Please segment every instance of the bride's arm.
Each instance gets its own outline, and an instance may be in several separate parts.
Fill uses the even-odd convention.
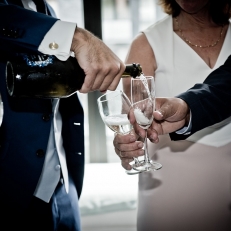
[[[126,63],[128,64],[133,63],[139,63],[142,67],[142,68],[144,75],[148,76],[149,75],[154,76],[154,73],[156,69],[156,62],[153,50],[150,45],[146,37],[143,33],[141,33],[135,38],[131,44],[126,57],[125,62]],[[130,99],[130,78],[123,79],[123,90],[129,97]]]

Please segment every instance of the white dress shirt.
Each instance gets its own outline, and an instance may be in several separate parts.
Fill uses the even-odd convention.
[[[61,116],[58,109],[59,105],[59,99],[54,99],[53,102],[53,108],[52,108],[54,116],[52,122],[49,139],[45,159],[43,169],[38,183],[36,189],[34,193],[35,196],[47,202],[49,202],[50,199],[58,183],[61,178],[61,169],[62,171],[62,175],[64,179],[66,192],[68,192],[68,177],[65,152],[62,146],[62,135],[61,137],[62,121]]]
[[[60,180],[64,182],[67,193],[69,189],[68,180],[68,174],[66,162],[66,157],[65,152],[63,146],[63,142],[61,134],[62,124],[62,119],[60,113],[58,109],[59,105],[59,99],[54,99],[53,102],[53,108],[52,106],[54,116],[52,122],[50,134],[46,154],[43,169],[38,183],[35,191],[33,195],[47,202],[49,202],[57,185]],[[45,36],[38,49],[41,53],[49,55],[55,55],[59,59],[65,61],[70,57],[71,53],[70,49],[74,32],[76,27],[76,23],[62,21],[58,20],[48,32]],[[37,11],[36,6],[32,0],[22,0],[22,3],[25,8],[30,10]],[[56,43],[59,47],[56,49],[52,49],[49,47],[50,43]],[[62,178],[60,178],[62,172]]]
[[[192,118],[191,109],[190,111],[190,118],[189,123],[187,127],[183,127],[183,128],[175,132],[178,134],[187,135],[191,134],[192,122]]]

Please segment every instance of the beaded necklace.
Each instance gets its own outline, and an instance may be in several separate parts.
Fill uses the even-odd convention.
[[[221,38],[223,33],[224,25],[222,25],[221,30],[219,37],[213,44],[205,45],[206,46],[194,44],[189,40],[185,37],[180,27],[179,26],[178,18],[176,16],[175,21],[176,19],[176,24],[180,33],[181,36],[189,45],[201,48],[207,48],[216,46],[219,42]]]

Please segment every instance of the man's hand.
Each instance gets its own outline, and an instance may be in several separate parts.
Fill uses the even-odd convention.
[[[140,141],[137,141],[138,136],[133,132],[129,133],[131,134],[125,135],[121,135],[117,134],[115,137],[113,142],[115,149],[116,154],[118,155],[121,160],[121,165],[127,170],[131,170],[132,168],[130,164],[129,163],[133,161],[133,157],[137,157],[145,155],[144,154],[144,150],[142,149],[144,144]]]
[[[88,31],[80,28],[76,28],[73,39],[71,49],[75,54],[75,56],[79,64],[84,71],[86,75],[84,83],[80,91],[82,93],[86,93],[97,90],[103,92],[107,90],[115,90],[125,69],[125,65],[101,40]]]
[[[187,125],[190,118],[190,111],[186,102],[179,98],[157,98],[156,97],[155,102],[156,109],[154,113],[154,118],[153,122],[148,130],[148,131],[147,135],[151,142],[156,143],[160,140],[157,136],[170,133],[178,130],[182,128]],[[137,134],[142,137],[145,137],[145,131],[135,122],[135,118],[132,109],[129,115],[129,119],[133,126],[136,133]]]

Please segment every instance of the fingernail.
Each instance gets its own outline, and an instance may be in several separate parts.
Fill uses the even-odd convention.
[[[151,135],[149,139],[152,141],[156,140],[154,139],[156,138],[152,136]]]
[[[139,143],[138,146],[140,148],[142,148],[143,147],[143,143]]]
[[[163,117],[163,114],[159,111],[155,111],[162,117]]]
[[[149,140],[153,143],[158,143],[159,141],[158,137],[157,139],[151,139]]]

